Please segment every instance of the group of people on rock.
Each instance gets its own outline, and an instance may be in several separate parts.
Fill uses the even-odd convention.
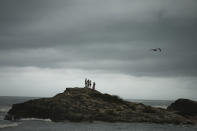
[[[85,87],[87,88],[91,88],[92,85],[92,89],[95,90],[95,87],[96,83],[94,81],[92,84],[92,81],[86,78],[85,81]]]

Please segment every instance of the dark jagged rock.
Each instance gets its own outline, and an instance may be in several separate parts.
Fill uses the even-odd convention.
[[[195,101],[194,101],[187,99],[179,99],[177,100],[173,103],[167,108],[168,110],[173,111],[181,115],[186,116],[190,116],[194,117],[197,116],[197,102]]]
[[[11,120],[13,119],[28,118],[34,117],[35,118],[44,118],[44,119],[48,118],[54,121],[63,121],[67,120],[74,121],[92,121],[97,120],[97,121],[120,122],[140,122],[163,123],[167,123],[182,124],[193,123],[190,120],[182,116],[166,110],[159,108],[154,108],[150,106],[146,106],[140,103],[129,102],[121,99],[117,96],[107,94],[103,94],[95,90],[88,88],[67,88],[64,92],[57,95],[51,98],[44,98],[32,100],[22,103],[18,104],[14,104],[8,113],[5,119]]]

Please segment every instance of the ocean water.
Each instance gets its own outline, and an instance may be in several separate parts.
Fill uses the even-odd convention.
[[[146,105],[150,105],[150,106],[162,108],[167,109],[167,108],[170,104],[174,102],[175,101],[165,100],[150,100],[136,99],[128,99],[127,101],[135,102],[140,103],[142,103]]]
[[[60,122],[54,123],[56,122],[52,122],[48,119],[44,119],[46,120],[32,118],[24,119],[17,121],[9,121],[3,120],[3,119],[7,112],[11,107],[11,105],[15,103],[19,103],[28,100],[33,99],[35,98],[29,97],[0,97],[0,131],[197,131],[197,126],[195,125],[183,125],[163,124],[139,123],[115,123],[101,122],[97,121],[92,123],[86,122],[72,123],[74,122]],[[157,107],[166,108],[172,101],[149,100],[148,100],[129,100],[132,101],[139,102],[144,104],[153,106]]]

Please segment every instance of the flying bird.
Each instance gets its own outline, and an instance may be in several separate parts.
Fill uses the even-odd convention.
[[[162,51],[161,48],[154,48],[149,50],[156,52],[158,51],[161,52]]]

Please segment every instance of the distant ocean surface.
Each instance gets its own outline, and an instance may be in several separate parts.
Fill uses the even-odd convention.
[[[19,103],[32,99],[36,99],[32,97],[6,97],[0,96],[0,131],[197,131],[197,126],[187,125],[182,125],[162,124],[141,123],[117,123],[97,122],[90,123],[86,122],[75,123],[69,122],[57,122],[59,123],[52,122],[48,119],[43,120],[41,119],[30,118],[28,119],[24,119],[17,121],[12,122],[4,120],[3,119],[9,109],[11,108],[12,104]],[[152,106],[157,107],[165,108],[172,103],[172,101],[160,100],[139,100],[131,99],[127,101],[130,101],[137,102]]]

